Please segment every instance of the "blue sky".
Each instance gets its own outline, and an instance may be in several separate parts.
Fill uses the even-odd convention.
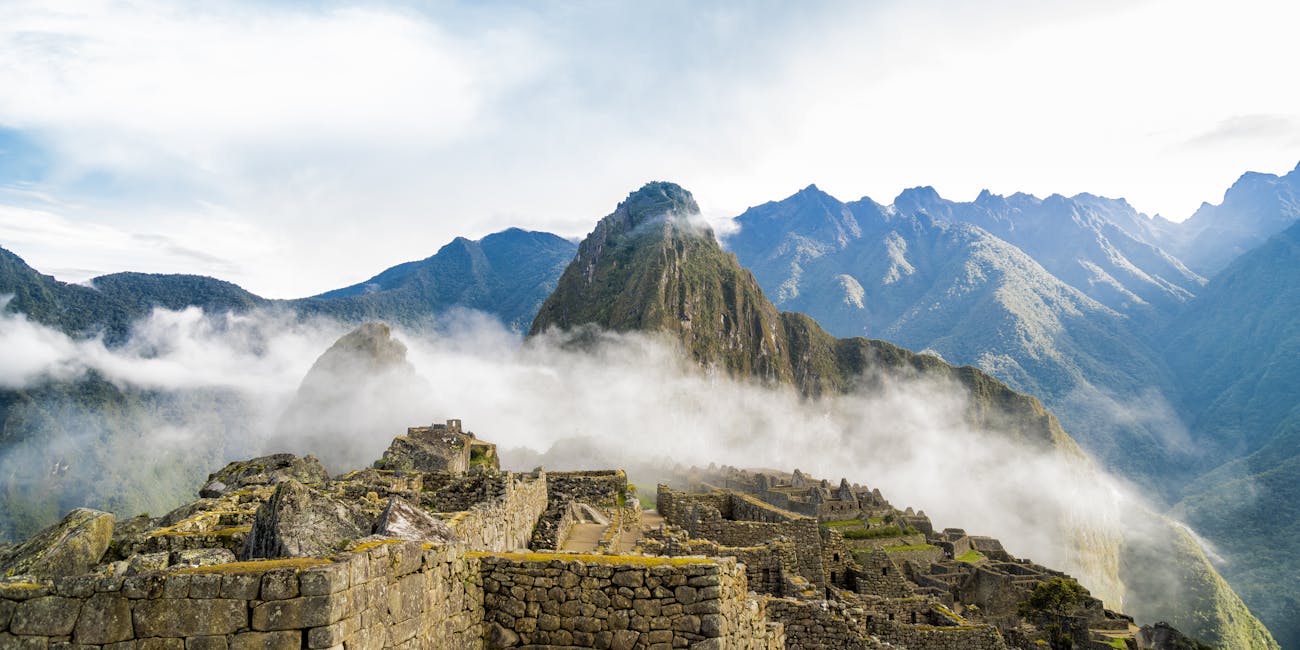
[[[1141,210],[1181,220],[1203,201],[1215,202],[1243,171],[1285,172],[1300,160],[1300,91],[1292,81],[1292,29],[1300,15],[1289,3],[1251,0],[1229,4],[1164,0],[1077,3],[1005,0],[997,2],[749,3],[329,3],[9,2],[0,7],[0,172],[0,243],[45,271],[72,282],[118,270],[207,273],[272,297],[306,295],[358,281],[394,263],[426,257],[457,234],[475,237],[513,225],[581,236],[626,193],[651,179],[675,180],[693,191],[710,217],[720,220],[813,183],[842,198],[888,201],[906,186],[931,185],[950,198],[971,200],[979,191],[1121,195]]]

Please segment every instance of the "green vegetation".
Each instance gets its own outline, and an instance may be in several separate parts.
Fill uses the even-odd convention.
[[[888,546],[883,549],[887,552],[904,552],[939,548],[930,544],[922,543],[920,544],[903,545],[893,546]]]
[[[867,523],[859,519],[848,519],[846,520],[834,520],[825,522],[822,524],[833,529],[845,528],[866,527]]]
[[[959,556],[955,557],[955,561],[971,564],[975,564],[982,561],[984,561],[988,558],[976,550],[972,549]]]
[[[648,486],[643,484],[632,484],[641,505],[642,510],[654,510],[657,506],[656,500],[657,496],[657,485]]]
[[[875,539],[899,537],[907,535],[915,535],[920,534],[919,530],[911,526],[901,528],[895,525],[890,525],[881,527],[865,529],[849,529],[842,532],[845,539]]]
[[[1019,616],[1041,625],[1048,634],[1051,647],[1060,650],[1067,650],[1073,647],[1074,643],[1073,637],[1064,626],[1065,619],[1083,606],[1088,592],[1074,580],[1060,577],[1054,577],[1049,580],[1039,583],[1027,598],[1018,604],[1017,611]]]

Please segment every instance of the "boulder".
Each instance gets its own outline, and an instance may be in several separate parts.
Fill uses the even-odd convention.
[[[236,559],[234,553],[224,548],[201,548],[197,549],[191,549],[172,551],[169,557],[169,566],[209,566],[234,562]]]
[[[265,485],[274,484],[284,479],[291,478],[301,483],[308,484],[319,483],[329,479],[329,473],[316,457],[310,455],[300,458],[290,453],[280,453],[244,461],[232,462],[217,472],[210,474],[204,486],[200,491],[200,498],[215,498],[249,485]]]
[[[1143,625],[1139,630],[1136,636],[1137,645],[1140,650],[1183,650],[1197,647],[1198,644],[1164,621],[1153,624]]]
[[[367,536],[371,529],[371,520],[356,507],[311,489],[295,479],[287,478],[280,482],[272,497],[258,508],[255,520],[240,555],[240,559],[295,557],[327,555],[340,549],[345,542]]]
[[[115,519],[112,514],[86,508],[79,508],[70,512],[58,523],[42,531],[23,543],[8,549],[0,559],[0,573],[5,576],[26,575],[42,578],[50,578],[85,574],[90,572],[101,560],[112,538]]]
[[[442,521],[400,497],[392,496],[375,525],[374,534],[378,535],[406,540],[423,541],[441,544],[458,541],[456,534]]]

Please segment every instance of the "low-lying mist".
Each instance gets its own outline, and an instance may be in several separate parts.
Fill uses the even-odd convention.
[[[111,349],[96,340],[77,341],[11,313],[0,315],[0,382],[9,405],[4,439],[0,439],[0,484],[7,509],[23,520],[6,522],[5,531],[26,535],[82,502],[128,515],[147,508],[155,515],[194,496],[207,474],[229,460],[282,451],[320,456],[334,473],[371,464],[405,427],[455,418],[523,464],[541,456],[548,468],[720,464],[802,471],[837,482],[840,477],[881,490],[895,506],[923,509],[937,525],[1000,538],[1010,552],[1072,573],[1116,606],[1115,555],[1123,513],[1137,502],[1131,492],[1078,455],[1030,449],[995,431],[974,430],[962,419],[966,398],[962,388],[913,376],[890,376],[874,392],[806,400],[791,390],[732,380],[689,364],[671,342],[650,335],[601,333],[576,339],[554,333],[523,342],[490,317],[470,312],[448,314],[437,331],[393,331],[406,346],[408,363],[395,372],[360,366],[331,368],[340,389],[316,421],[296,419],[287,430],[284,417],[314,361],[350,327],[329,320],[304,321],[276,311],[214,316],[194,310],[158,311],[138,324],[128,344]],[[101,399],[69,399],[89,383],[109,392]]]

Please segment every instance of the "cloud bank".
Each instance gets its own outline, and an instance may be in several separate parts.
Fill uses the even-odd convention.
[[[43,507],[28,517],[52,519],[82,500],[126,514],[145,508],[156,514],[191,497],[206,475],[228,460],[281,451],[319,454],[335,472],[370,464],[405,427],[456,418],[503,449],[558,450],[548,458],[553,467],[594,462],[645,467],[715,463],[792,470],[876,486],[896,505],[924,509],[937,524],[1000,537],[1011,552],[1076,573],[1098,593],[1116,599],[1119,590],[1103,576],[1112,575],[1121,514],[1132,503],[1124,488],[1078,457],[1028,450],[995,431],[972,430],[962,419],[965,397],[960,388],[914,377],[890,377],[879,391],[808,401],[792,392],[714,376],[684,362],[677,347],[655,336],[605,334],[579,348],[562,336],[546,336],[523,343],[489,317],[466,312],[453,317],[437,332],[394,332],[408,348],[409,374],[341,372],[336,384],[352,388],[317,422],[295,423],[313,436],[285,438],[280,421],[311,364],[347,328],[327,321],[300,322],[274,312],[206,317],[196,310],[158,311],[138,324],[128,344],[110,350],[97,341],[74,341],[8,312],[0,318],[0,350],[27,353],[0,374],[2,385],[35,395],[49,419],[21,444],[5,447],[0,467],[9,506],[44,494]],[[50,382],[84,381],[94,376],[133,396],[124,408],[68,404],[48,397]],[[1088,540],[1064,531],[1092,531]]]

